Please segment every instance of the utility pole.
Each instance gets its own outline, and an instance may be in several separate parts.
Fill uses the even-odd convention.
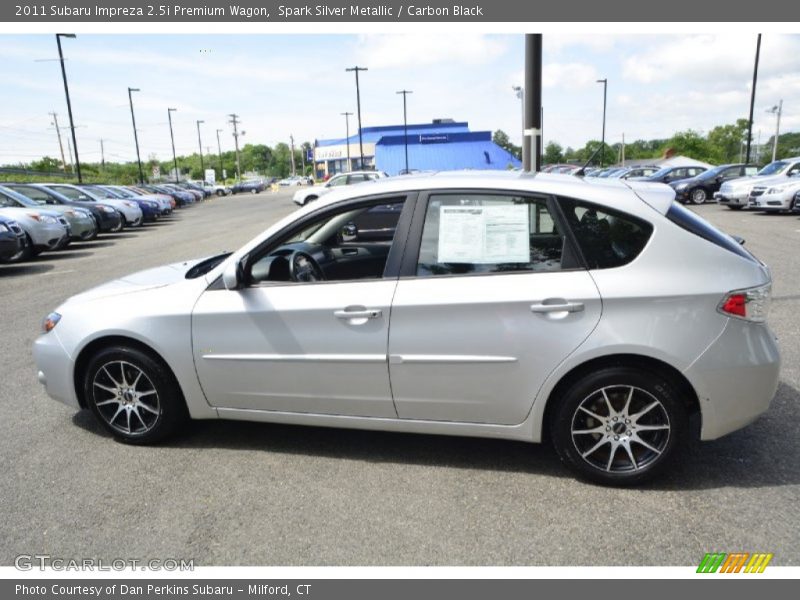
[[[104,148],[104,141],[101,137],[100,141],[101,157],[101,170],[105,170]]]
[[[216,136],[218,144],[218,154],[220,174],[220,181],[224,181],[225,177],[224,176],[224,172],[221,153],[221,147],[219,135],[222,129],[216,129]]]
[[[292,172],[292,176],[295,176],[296,174],[295,160],[294,153],[294,142],[293,135],[290,135],[290,150],[291,160]]]
[[[80,167],[76,137],[67,79],[65,68],[64,61],[60,37],[71,38],[76,38],[75,34],[56,33],[56,38],[59,54],[59,58],[64,86],[69,119],[73,146],[75,149],[75,166],[78,179],[78,183],[82,183],[82,177]]]
[[[408,143],[407,120],[407,106],[406,101],[407,95],[413,93],[413,91],[403,89],[403,90],[395,92],[403,95],[403,104],[404,126],[405,166],[406,173],[408,173],[409,168],[408,153]]]
[[[174,171],[175,183],[178,184],[179,182],[179,174],[175,149],[173,128],[172,124],[171,115],[172,112],[177,112],[177,109],[173,108],[168,108],[168,118],[170,131],[172,151],[173,155]]]
[[[759,62],[761,39],[761,34],[758,34],[756,52],[754,65],[753,78],[751,93],[751,98],[749,114],[746,153],[745,161],[747,165],[750,163],[753,117],[756,89],[758,68]]]
[[[625,135],[623,131],[622,136],[621,157],[621,166],[625,167]]]
[[[777,155],[777,150],[778,142],[780,131],[780,123],[782,111],[782,104],[783,100],[781,99],[778,105],[774,106],[766,112],[768,112],[776,115],[777,119],[776,125],[776,129],[773,146],[772,161],[775,162]]]
[[[134,111],[132,100],[132,92],[137,91],[135,92],[141,91],[137,88],[132,88],[128,87],[128,91],[130,107],[136,150],[137,160],[140,179],[140,184],[144,185],[144,179],[141,161],[139,148],[138,137],[135,120]]]
[[[67,141],[70,166],[74,173],[74,167],[75,165],[73,159],[72,147],[69,139],[68,137]]]
[[[62,163],[62,169],[66,174],[66,164],[64,152],[63,145],[57,119],[57,113],[55,112],[48,113],[53,117],[53,124],[55,128],[57,135]]]
[[[367,71],[368,69],[357,66],[350,68],[345,68],[346,72],[355,72],[355,76],[357,96],[357,113],[358,121],[359,139],[360,161],[359,169],[364,169],[364,160],[363,145],[362,132],[361,113],[360,98],[359,75],[359,71]]]
[[[240,161],[238,141],[238,132],[237,128],[238,120],[238,115],[234,113],[227,115],[231,117],[231,119],[229,122],[233,125],[233,135],[235,142],[236,169],[237,182],[241,178],[240,169]]]
[[[201,174],[201,179],[205,182],[205,172],[203,158],[201,137],[200,130],[200,124],[205,122],[202,120],[196,120],[197,126],[198,142],[200,158]]]
[[[351,169],[350,146],[349,141],[349,117],[354,114],[350,112],[342,112],[341,115],[345,116],[346,124],[346,134],[347,156],[347,162],[345,172],[349,172]]]
[[[603,83],[604,87],[603,102],[603,110],[602,133],[601,141],[600,162],[600,167],[603,168],[604,164],[605,135],[606,123],[606,116],[607,94],[607,78],[597,80],[598,83]]]

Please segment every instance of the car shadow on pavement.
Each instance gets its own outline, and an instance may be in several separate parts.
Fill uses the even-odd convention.
[[[73,242],[70,246],[70,250],[92,250],[107,247],[111,247],[115,245],[112,241],[86,240],[88,241],[79,241]]]
[[[76,251],[71,248],[47,253],[40,256],[38,260],[44,261],[61,260],[91,256],[93,252],[81,249]]]
[[[428,435],[217,420],[193,421],[180,436],[162,445],[166,448],[185,449],[209,448],[303,455],[381,463],[398,463],[469,469],[480,469],[569,478],[571,474],[561,463],[549,443],[537,444],[504,440]],[[674,466],[651,483],[646,483],[634,489],[657,491],[701,490],[728,487],[768,487],[800,484],[800,438],[797,434],[797,424],[800,420],[800,390],[782,382],[768,413],[746,428],[715,441],[690,443],[678,456]],[[74,424],[93,433],[110,438],[87,409],[72,416]]]
[[[24,275],[42,273],[52,270],[55,266],[47,264],[25,263],[21,264],[0,264],[0,277]]]

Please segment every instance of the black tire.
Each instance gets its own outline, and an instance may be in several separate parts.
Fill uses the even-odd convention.
[[[225,194],[224,190],[217,190],[216,193],[217,196],[220,197],[224,196]]]
[[[655,476],[668,466],[676,452],[684,447],[688,429],[687,414],[678,394],[668,380],[656,372],[621,366],[605,368],[585,376],[572,384],[556,402],[549,424],[551,440],[562,462],[580,478],[604,485],[619,486],[635,485]]]
[[[691,190],[688,195],[691,202],[696,205],[700,205],[705,204],[708,198],[708,195],[705,189],[701,187],[698,187]]]
[[[124,228],[125,224],[125,220],[124,217],[120,216],[120,218],[119,223],[109,230],[110,233],[116,233],[121,232]]]
[[[136,348],[125,346],[115,346],[101,350],[91,358],[84,372],[83,383],[84,400],[104,428],[120,442],[141,445],[159,442],[173,435],[188,419],[188,412],[180,389],[171,371],[158,359]]]

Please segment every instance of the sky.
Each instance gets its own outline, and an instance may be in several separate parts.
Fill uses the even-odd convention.
[[[396,91],[408,88],[408,122],[423,123],[439,117],[469,122],[472,131],[503,129],[518,144],[521,136],[521,104],[511,87],[524,84],[524,36],[459,32],[432,34],[291,34],[196,35],[192,34],[114,35],[86,34],[62,40],[81,162],[99,162],[102,138],[107,161],[136,160],[127,87],[140,88],[133,97],[142,158],[171,158],[167,108],[172,107],[177,154],[194,153],[198,147],[196,120],[200,120],[203,152],[217,153],[216,129],[224,152],[234,147],[228,113],[238,113],[245,134],[240,143],[274,143],[345,137],[345,112],[357,113],[354,75],[344,70],[355,65],[369,68],[360,74],[363,127],[403,123],[402,98]],[[544,140],[578,148],[601,135],[604,87],[595,80],[608,78],[607,142],[670,137],[675,131],[692,129],[702,133],[748,115],[756,35],[729,35],[545,35],[543,39],[543,74]],[[56,111],[66,147],[68,118],[54,35],[1,35],[0,40],[0,77],[3,92],[0,113],[0,164],[12,164],[60,154],[50,112]],[[800,131],[800,35],[775,34],[763,35],[753,130],[763,143],[774,133],[776,118],[766,111],[784,99],[781,131]],[[356,115],[350,118],[351,133],[356,132]]]

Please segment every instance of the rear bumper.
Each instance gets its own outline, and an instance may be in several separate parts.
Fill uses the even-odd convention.
[[[730,318],[723,332],[684,373],[694,386],[699,398],[702,417],[701,440],[713,440],[746,426],[767,410],[777,388],[780,368],[780,355],[775,336],[766,325]]]

